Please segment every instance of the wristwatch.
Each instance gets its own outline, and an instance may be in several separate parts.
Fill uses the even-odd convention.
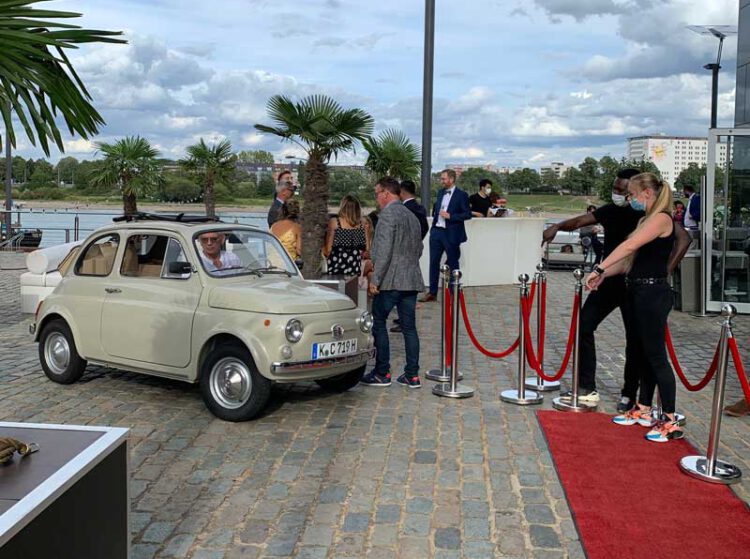
[[[602,276],[604,275],[606,270],[598,265],[596,265],[595,267],[594,265],[593,271],[597,273],[598,275]]]

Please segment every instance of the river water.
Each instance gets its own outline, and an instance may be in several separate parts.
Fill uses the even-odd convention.
[[[19,218],[23,229],[41,229],[43,233],[41,247],[48,247],[66,242],[66,230],[70,241],[74,241],[74,232],[75,216],[79,217],[79,239],[83,239],[96,229],[112,224],[113,217],[123,214],[114,211],[110,212],[103,210],[38,210],[28,211],[23,210],[19,212],[13,211],[13,218],[14,224]],[[267,230],[266,213],[238,212],[219,212],[218,217],[228,223],[237,223],[256,226]],[[167,214],[171,212],[159,212]]]

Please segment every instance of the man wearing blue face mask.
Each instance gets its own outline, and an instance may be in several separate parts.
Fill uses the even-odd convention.
[[[613,185],[611,202],[602,206],[591,212],[555,224],[544,230],[542,245],[551,242],[558,231],[572,231],[584,227],[599,224],[604,227],[604,242],[602,258],[606,257],[635,230],[639,221],[645,214],[643,209],[637,209],[628,200],[628,180],[642,172],[637,169],[627,168],[619,171]],[[629,322],[625,304],[626,290],[623,276],[609,278],[614,282],[603,290],[592,291],[586,300],[581,312],[580,323],[580,352],[579,399],[584,402],[597,403],[599,398],[595,383],[596,363],[595,332],[599,324],[614,310],[619,306],[626,329]],[[642,365],[625,360],[624,384],[621,394],[621,399],[617,406],[618,412],[624,413],[635,405]],[[689,246],[690,238],[681,227],[676,227],[677,240],[669,264],[670,273],[679,262]],[[570,393],[561,395],[570,397]]]

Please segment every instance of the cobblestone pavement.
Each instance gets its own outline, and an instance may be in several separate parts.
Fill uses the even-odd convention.
[[[203,406],[197,388],[177,382],[91,366],[80,383],[69,386],[54,385],[42,375],[35,346],[26,331],[31,318],[20,314],[18,280],[23,257],[0,254],[0,420],[104,425],[130,428],[133,557],[251,558],[268,557],[335,558],[583,557],[583,550],[534,413],[536,409],[500,403],[498,393],[514,385],[516,358],[491,362],[472,348],[462,334],[460,365],[467,385],[477,388],[475,397],[465,400],[439,399],[429,389],[409,390],[395,384],[386,390],[358,387],[343,395],[329,395],[310,383],[276,389],[268,412],[259,420],[238,425],[214,419]],[[517,287],[469,288],[465,291],[477,336],[493,349],[510,343],[515,335]],[[676,311],[669,317],[678,351],[694,382],[707,367],[719,334],[719,318],[695,318]],[[613,412],[623,365],[623,328],[615,314],[599,330],[600,387],[604,411]],[[567,271],[550,275],[547,364],[559,364],[570,314],[573,280]],[[705,448],[712,390],[695,393],[678,390],[679,407],[687,416],[687,436],[702,453]],[[750,473],[750,420],[724,418],[720,456]],[[423,368],[435,367],[439,360],[439,305],[429,303],[418,310]],[[750,357],[750,317],[738,317],[735,330],[742,349]],[[729,377],[727,401],[739,399],[740,387],[732,370]],[[394,338],[396,371],[403,365],[403,341]],[[745,481],[734,489],[743,500],[750,501],[750,483]],[[549,409],[551,397],[546,395],[542,408]]]

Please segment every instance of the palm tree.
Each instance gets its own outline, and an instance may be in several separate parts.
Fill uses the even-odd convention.
[[[123,210],[126,215],[137,213],[137,198],[149,192],[162,180],[161,172],[156,160],[159,153],[147,140],[139,136],[125,137],[112,144],[101,142],[96,144],[98,149],[104,156],[102,169],[93,179],[94,185],[109,186],[117,186],[123,191]]]
[[[324,95],[310,95],[296,103],[284,96],[277,95],[270,98],[267,106],[268,114],[276,126],[254,125],[257,130],[279,136],[285,141],[290,141],[302,147],[307,153],[301,219],[303,240],[301,253],[306,277],[318,277],[320,273],[321,250],[324,242],[328,216],[328,200],[329,194],[327,165],[331,158],[354,149],[355,142],[364,140],[372,133],[374,119],[362,109],[344,109],[333,99]]]
[[[376,138],[371,137],[361,142],[368,153],[368,157],[365,166],[379,176],[387,175],[401,179],[412,179],[418,176],[421,163],[421,155],[419,147],[412,143],[401,130],[387,129]]]
[[[7,140],[15,147],[16,139],[10,113],[15,113],[33,146],[38,141],[45,154],[50,155],[50,139],[64,152],[63,140],[55,118],[61,117],[71,134],[77,134],[85,139],[97,133],[104,120],[90,103],[91,97],[76,73],[66,54],[66,49],[75,49],[77,44],[96,42],[101,43],[126,43],[117,37],[121,32],[82,29],[78,26],[59,22],[53,20],[81,17],[79,13],[35,9],[33,5],[44,0],[0,0],[0,112],[5,124]]]
[[[235,171],[236,157],[233,153],[230,141],[225,139],[217,144],[208,146],[201,137],[200,142],[187,148],[188,157],[180,161],[180,165],[186,170],[197,175],[203,186],[204,201],[206,210],[206,216],[215,217],[215,204],[214,185],[217,180],[225,179]]]

